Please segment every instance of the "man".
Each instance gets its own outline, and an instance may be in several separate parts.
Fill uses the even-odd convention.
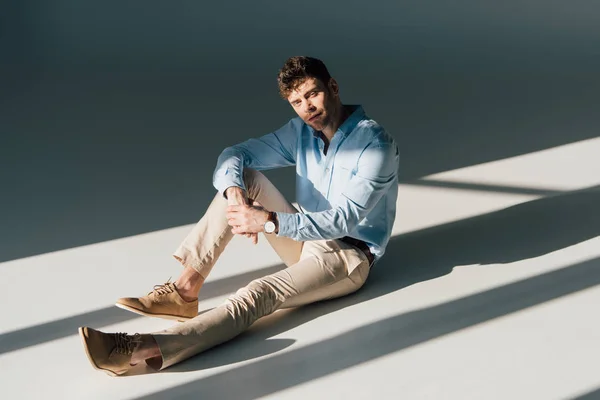
[[[104,333],[87,327],[78,328],[85,350],[93,366],[113,376],[124,374],[134,365],[144,361],[153,368],[161,370],[235,337],[260,318],[282,308],[294,307],[355,292],[365,283],[371,266],[381,258],[389,240],[396,212],[398,151],[395,141],[381,126],[367,116],[361,106],[343,105],[340,99],[338,83],[330,75],[322,61],[309,57],[292,57],[286,61],[278,76],[280,95],[289,102],[298,116],[274,132],[225,149],[219,156],[212,181],[218,192],[206,212],[173,255],[185,268],[177,281],[155,286],[154,290],[144,297],[119,299],[115,305],[142,315],[186,321],[163,331],[147,334]],[[234,235],[244,235],[256,242],[261,231],[287,267],[276,273],[253,281],[228,298],[221,306],[198,315],[198,294],[216,261]],[[259,170],[296,165],[298,211]]]

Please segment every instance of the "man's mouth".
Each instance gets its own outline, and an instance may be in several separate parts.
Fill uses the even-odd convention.
[[[320,112],[316,114],[310,118],[309,119],[308,121],[312,121],[318,117],[323,113],[321,112]]]

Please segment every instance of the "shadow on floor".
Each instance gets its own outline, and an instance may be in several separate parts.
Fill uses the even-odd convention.
[[[573,400],[596,400],[600,399],[600,388],[597,389],[572,399]]]
[[[76,334],[78,328],[82,326],[91,326],[97,328],[142,317],[132,312],[122,310],[114,305],[97,310],[80,314],[25,328],[0,334],[0,355],[9,352]],[[202,289],[201,298],[207,299],[232,293],[252,280],[278,271],[282,268],[280,264],[217,280],[207,282]]]

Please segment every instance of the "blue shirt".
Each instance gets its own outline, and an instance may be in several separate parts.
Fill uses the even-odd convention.
[[[286,236],[298,241],[333,239],[348,236],[365,241],[377,261],[382,256],[389,241],[396,213],[396,203],[398,191],[398,176],[399,154],[397,145],[392,137],[376,122],[368,117],[361,106],[350,106],[352,113],[342,124],[333,137],[325,154],[323,141],[318,133],[298,117],[291,120],[278,130],[258,138],[253,138],[225,149],[219,156],[213,178],[214,187],[222,194],[228,187],[234,186],[246,189],[243,180],[243,171],[245,167],[262,170],[295,165],[297,177],[296,184],[296,201],[300,207],[300,213],[277,213],[279,225],[278,236]]]

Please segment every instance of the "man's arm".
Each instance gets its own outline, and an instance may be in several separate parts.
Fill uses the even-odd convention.
[[[393,141],[388,143],[375,143],[367,147],[360,156],[356,172],[349,181],[343,193],[344,202],[332,209],[320,212],[303,213],[277,213],[279,225],[278,236],[286,236],[298,241],[302,241],[341,238],[352,232],[358,224],[374,207],[391,185],[396,184],[398,164],[398,154],[397,147]]]
[[[225,195],[225,191],[230,187],[237,187],[246,190],[243,180],[243,168],[252,168],[258,170],[264,170],[294,165],[296,162],[299,128],[297,120],[290,120],[287,124],[276,131],[258,138],[253,138],[236,145],[227,148],[219,155],[213,177],[213,185],[221,194]]]

